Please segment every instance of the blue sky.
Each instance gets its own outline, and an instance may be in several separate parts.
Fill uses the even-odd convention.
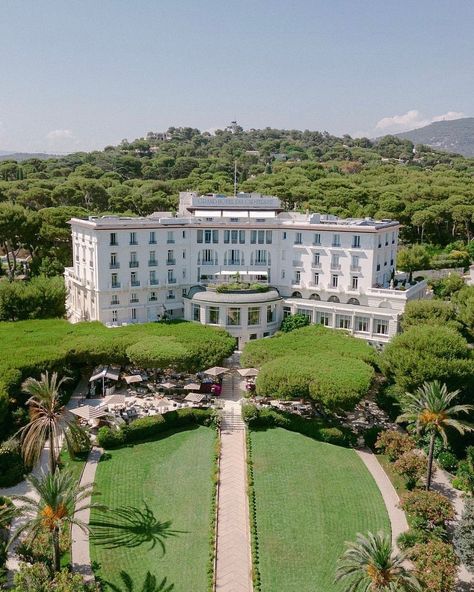
[[[245,128],[265,126],[325,130],[338,134],[363,132],[372,136],[419,126],[438,118],[474,115],[474,3],[470,0],[401,0],[392,3],[381,0],[173,0],[0,0],[0,149],[62,151],[97,148],[144,135],[149,130],[161,131],[172,125],[189,125],[203,130],[223,127],[235,119]]]

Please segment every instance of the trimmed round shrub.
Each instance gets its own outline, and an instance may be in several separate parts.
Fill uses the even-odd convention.
[[[454,472],[457,468],[458,464],[458,460],[456,456],[452,453],[448,451],[442,451],[437,457],[437,462],[441,468],[449,472]]]
[[[346,444],[346,439],[344,433],[339,428],[335,427],[331,427],[329,428],[321,428],[319,431],[321,441],[332,444],[341,446]]]
[[[432,540],[424,544],[419,544],[414,546],[410,555],[415,563],[415,574],[424,587],[431,592],[451,592],[455,589],[457,574],[457,570],[459,561],[452,545],[438,540]]]
[[[98,434],[98,442],[101,447],[105,449],[110,449],[117,448],[124,445],[125,441],[125,435],[123,429],[111,429],[110,427],[104,426],[99,429]]]
[[[455,512],[451,503],[447,498],[438,492],[432,491],[419,490],[408,493],[401,500],[400,507],[412,517],[420,520],[423,525],[428,529],[432,529],[437,526],[445,526],[446,522],[453,520],[455,516]]]
[[[383,453],[387,454],[390,461],[394,461],[407,452],[414,450],[416,446],[415,441],[407,434],[394,430],[388,430],[380,432],[375,444],[375,448]]]
[[[126,351],[127,355],[131,362],[136,365],[143,368],[164,369],[172,368],[178,370],[186,370],[191,366],[192,357],[188,349],[182,344],[172,337],[148,337],[130,346]]]

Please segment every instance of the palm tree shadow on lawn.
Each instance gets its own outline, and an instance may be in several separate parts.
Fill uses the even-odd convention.
[[[91,521],[91,539],[95,544],[110,549],[121,547],[134,548],[150,542],[149,550],[154,549],[157,544],[161,547],[163,555],[166,553],[165,540],[180,534],[185,534],[187,531],[172,530],[172,521],[159,521],[146,503],[144,501],[144,508],[139,508],[131,506],[125,506],[110,510],[105,516]]]

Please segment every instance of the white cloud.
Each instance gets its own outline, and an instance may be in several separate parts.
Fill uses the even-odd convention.
[[[78,145],[78,141],[74,134],[71,130],[67,129],[58,129],[48,132],[45,137],[48,143],[47,151],[65,152],[70,151],[74,151]]]
[[[56,129],[58,130],[53,130],[49,132],[46,136],[47,139],[51,141],[75,139],[75,138],[71,130],[65,129]]]
[[[383,118],[378,121],[375,127],[376,132],[393,133],[405,131],[425,126],[433,122],[457,119],[465,116],[463,112],[449,111],[443,114],[434,116],[430,118],[424,117],[420,111],[414,109],[406,112],[406,113]]]

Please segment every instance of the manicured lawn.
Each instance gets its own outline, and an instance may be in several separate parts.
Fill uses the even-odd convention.
[[[114,509],[106,514],[92,512],[93,534],[91,541],[91,559],[101,565],[97,572],[100,577],[117,585],[120,581],[119,573],[122,569],[131,576],[139,591],[148,570],[160,580],[166,577],[168,584],[174,584],[173,592],[205,592],[207,588],[207,566],[209,554],[210,505],[212,488],[212,459],[216,432],[207,426],[175,433],[157,441],[140,444],[110,452],[112,458],[99,462],[96,478],[96,489],[102,494],[94,499]]]
[[[381,494],[371,476],[353,450],[315,441],[300,434],[278,428],[251,432],[257,514],[257,527],[260,556],[259,564],[262,581],[262,592],[342,592],[344,588],[333,584],[336,562],[347,540],[353,540],[357,532],[384,530],[390,532],[389,521]]]

